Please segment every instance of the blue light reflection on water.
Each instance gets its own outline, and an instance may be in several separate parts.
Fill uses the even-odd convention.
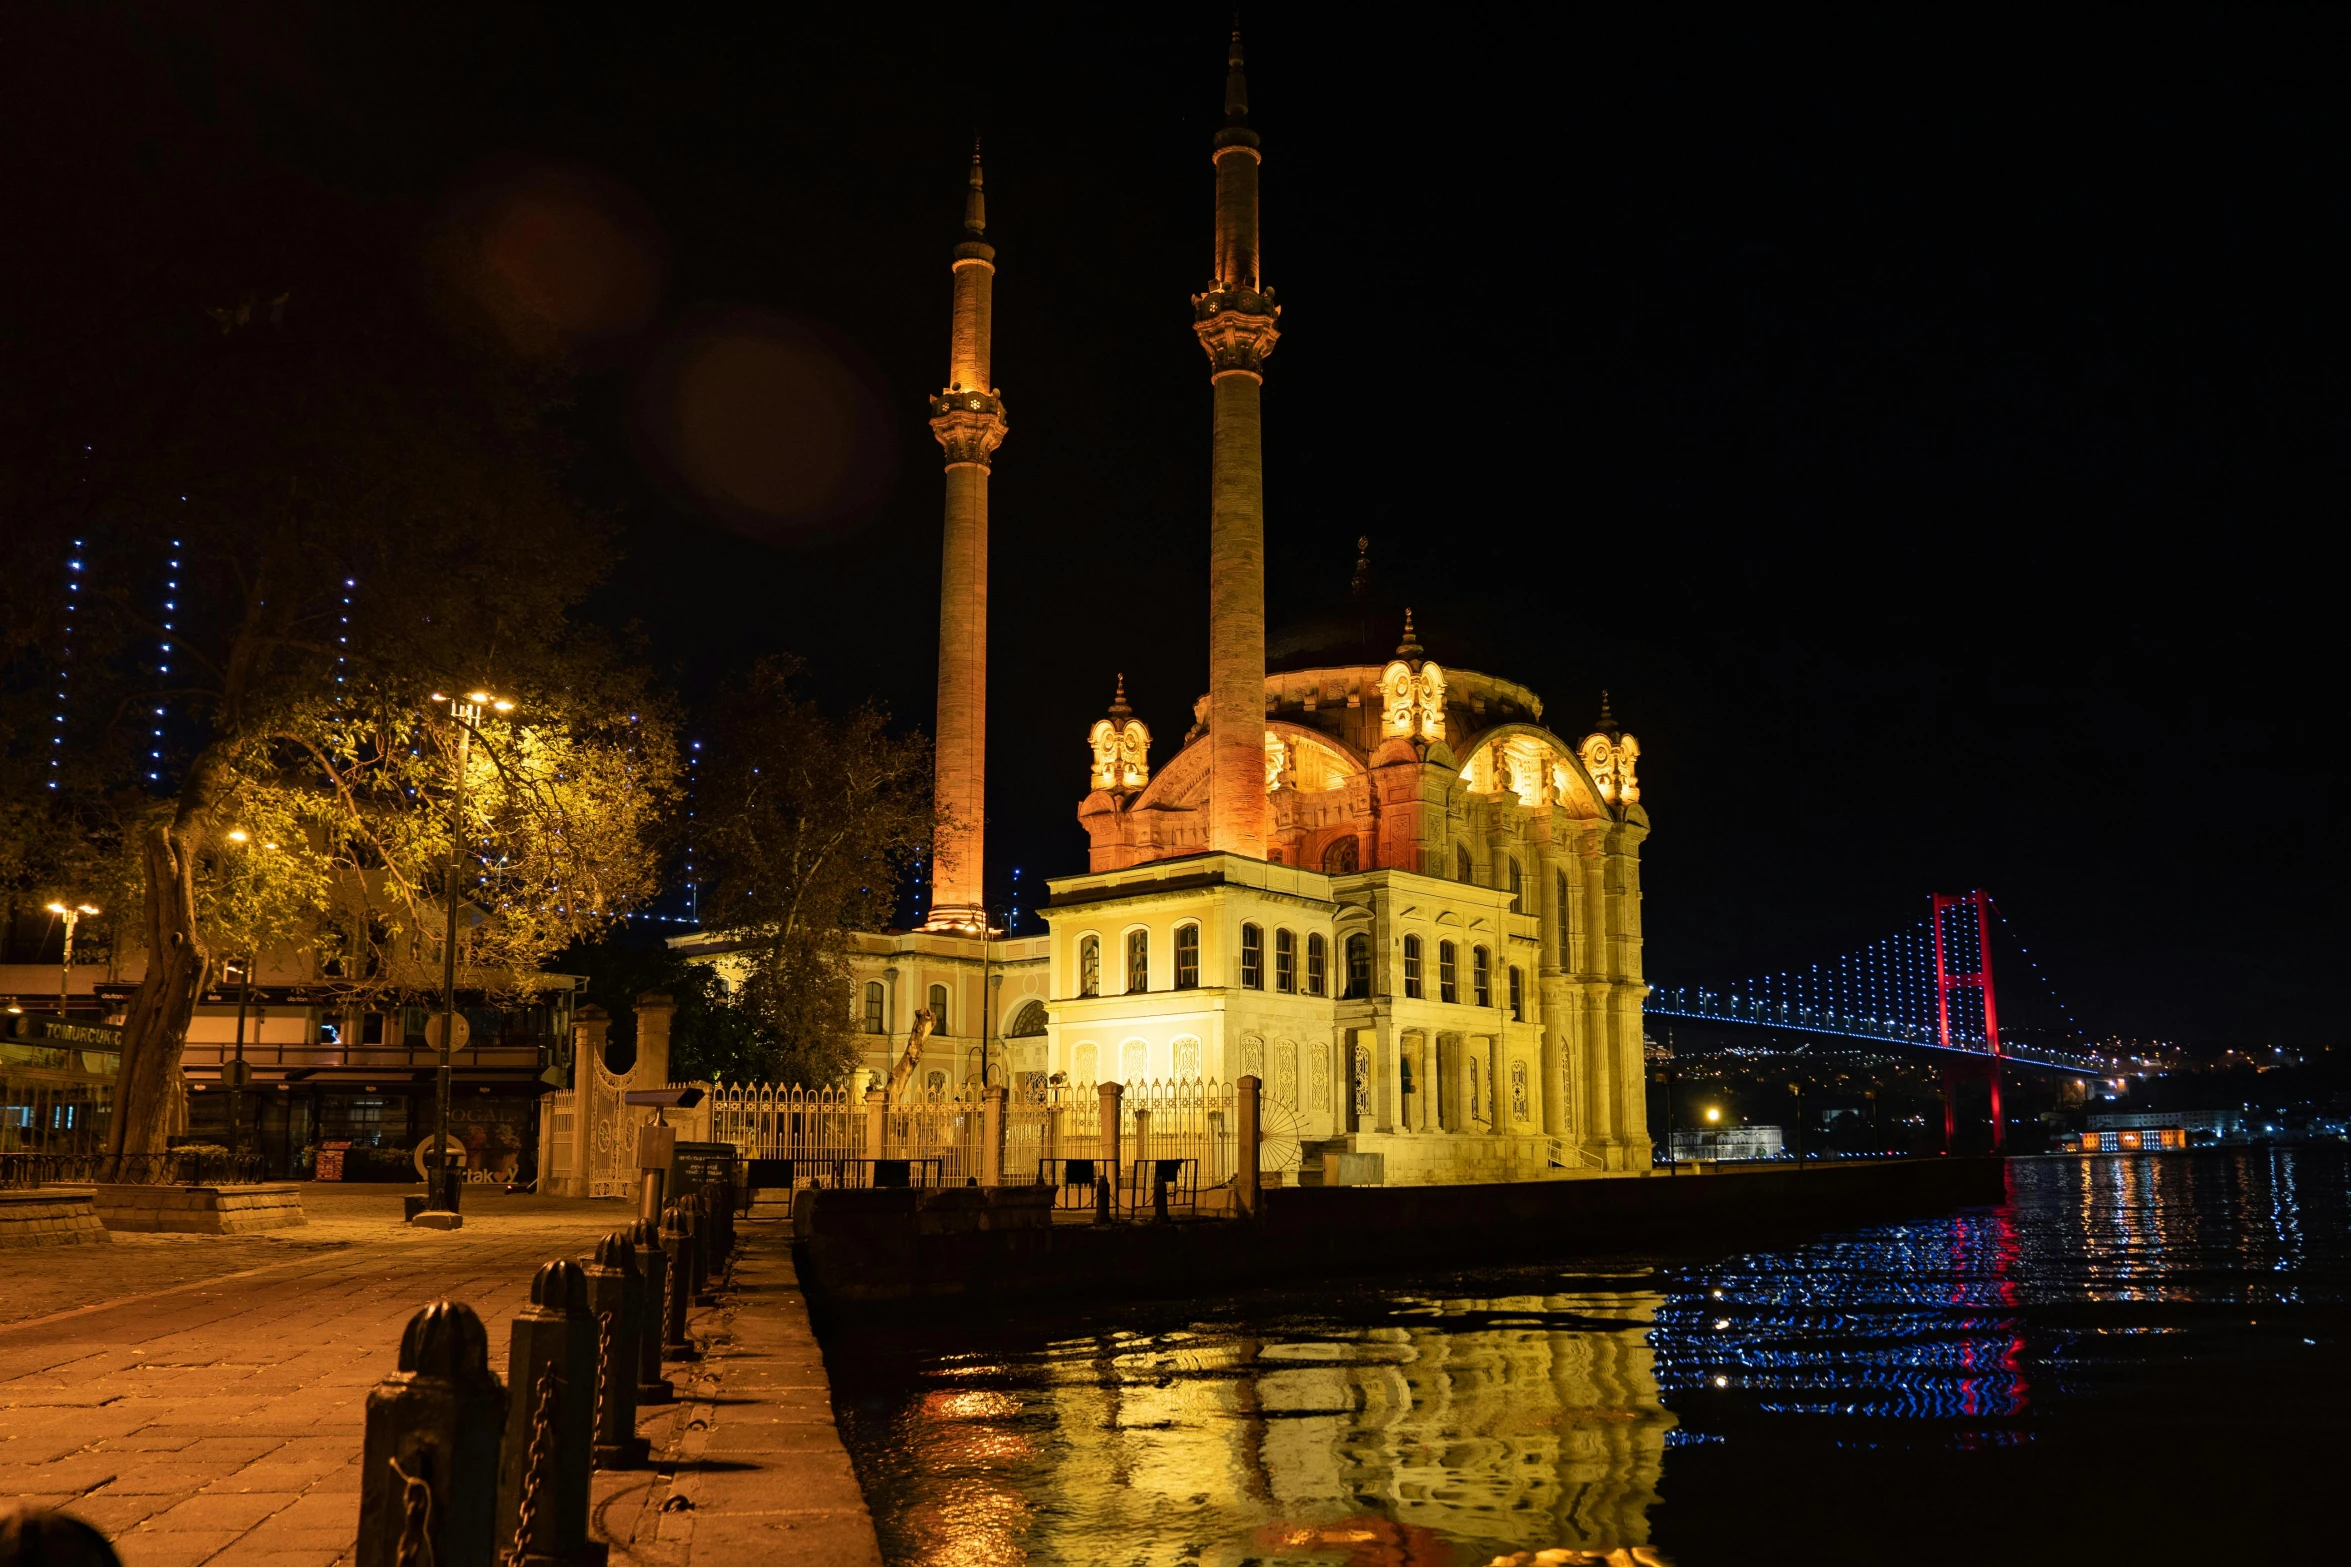
[[[2344,1443],[2344,1305],[2351,1295],[2345,1159],[2339,1151],[2256,1151],[2016,1161],[2007,1205],[1707,1261],[1630,1259],[1149,1307],[974,1336],[956,1325],[834,1353],[842,1424],[894,1563],[1483,1563],[1511,1550],[1655,1546],[1678,1559],[1927,1559],[1996,1547],[2012,1559],[2052,1559],[2124,1538],[2294,1541],[2320,1489],[2296,1467]],[[1972,1490],[2000,1502],[1953,1506]]]

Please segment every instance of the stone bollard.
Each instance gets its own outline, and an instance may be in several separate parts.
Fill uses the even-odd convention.
[[[1110,1223],[1115,1216],[1120,1160],[1121,1104],[1124,1086],[1115,1082],[1099,1084],[1099,1130],[1096,1196],[1096,1223]]]
[[[470,1306],[443,1301],[419,1310],[405,1327],[396,1372],[372,1389],[367,1398],[358,1536],[354,1558],[357,1567],[406,1567],[425,1561],[441,1567],[490,1567],[497,1557],[498,1459],[507,1402],[505,1391],[489,1367],[487,1331]]]
[[[567,1259],[544,1263],[532,1281],[530,1303],[513,1319],[508,1372],[509,1401],[499,1469],[497,1538],[512,1564],[562,1564],[566,1567],[605,1567],[609,1548],[588,1538],[596,1373],[596,1323],[587,1306],[585,1274],[577,1263]]]
[[[694,1360],[700,1356],[688,1337],[688,1316],[691,1293],[691,1221],[681,1202],[671,1204],[664,1216],[662,1235],[668,1259],[663,1335],[663,1357],[670,1360]]]
[[[660,1374],[668,1298],[668,1261],[658,1223],[651,1219],[639,1219],[630,1231],[642,1275],[644,1309],[640,1317],[638,1386],[637,1394],[639,1406],[673,1402],[675,1394],[674,1385]]]
[[[584,1264],[588,1304],[597,1326],[593,1461],[598,1469],[639,1468],[646,1462],[649,1444],[636,1434],[636,1389],[643,1307],[642,1283],[637,1271],[634,1246],[624,1231],[608,1234]]]
[[[711,1289],[715,1222],[708,1189],[704,1188],[688,1195],[682,1202],[689,1218],[692,1249],[692,1297],[694,1305],[707,1306],[716,1304]]]

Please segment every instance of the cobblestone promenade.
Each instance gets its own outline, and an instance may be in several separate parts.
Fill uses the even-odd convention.
[[[205,1561],[320,1567],[351,1557],[366,1392],[394,1368],[401,1329],[418,1306],[442,1297],[470,1303],[491,1331],[494,1366],[503,1374],[507,1325],[541,1260],[580,1253],[625,1217],[618,1204],[469,1195],[464,1230],[424,1232],[402,1226],[395,1189],[304,1187],[310,1225],[261,1237],[116,1236],[112,1245],[0,1252],[0,1493],[67,1508],[109,1532],[129,1567],[185,1567]],[[661,1566],[754,1561],[761,1567],[879,1563],[871,1525],[832,1421],[828,1382],[796,1288],[781,1222],[745,1221],[743,1258],[718,1307],[696,1312],[695,1333],[711,1351],[698,1365],[674,1368],[681,1402],[647,1410],[640,1428],[656,1453],[652,1470],[597,1474],[595,1525],[618,1561]]]

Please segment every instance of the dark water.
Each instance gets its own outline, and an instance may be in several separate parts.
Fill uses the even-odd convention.
[[[2258,1151],[2016,1161],[2007,1205],[1722,1259],[1639,1259],[1274,1292],[1073,1318],[842,1337],[829,1347],[843,1429],[893,1564],[1483,1564],[1517,1550],[1642,1548],[1676,1563],[2351,1559],[2341,1520],[2351,1504],[2351,1219],[2343,1151]]]

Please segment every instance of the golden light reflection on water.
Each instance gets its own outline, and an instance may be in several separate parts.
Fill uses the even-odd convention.
[[[925,1484],[926,1499],[907,1520],[924,1562],[998,1564],[1095,1561],[1102,1542],[1194,1542],[1191,1551],[1164,1559],[1212,1567],[1266,1553],[1296,1561],[1362,1564],[1484,1562],[1534,1540],[1586,1553],[1644,1544],[1672,1417],[1662,1406],[1646,1332],[1663,1297],[1647,1291],[1618,1291],[1399,1302],[1411,1324],[1276,1338],[1203,1329],[1150,1336],[1116,1333],[1053,1342],[1022,1374],[1022,1393],[1004,1391],[996,1365],[949,1367],[902,1415],[896,1446],[954,1484]]]

